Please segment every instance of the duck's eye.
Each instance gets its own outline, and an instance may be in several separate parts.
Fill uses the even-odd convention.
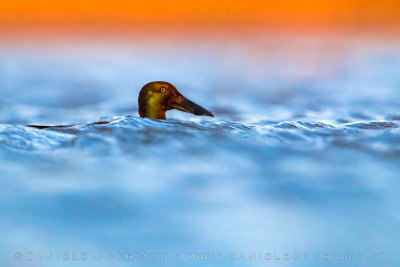
[[[163,88],[162,86],[161,91],[163,94],[166,90],[166,88],[164,87]]]

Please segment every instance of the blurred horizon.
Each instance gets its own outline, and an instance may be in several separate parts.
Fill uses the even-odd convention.
[[[154,1],[150,2],[89,0],[52,1],[0,0],[0,170],[1,226],[4,233],[0,241],[0,266],[131,266],[141,261],[120,260],[54,261],[24,260],[13,257],[31,252],[85,252],[92,256],[99,252],[165,252],[171,255],[168,261],[147,261],[150,265],[177,266],[245,266],[262,267],[266,265],[308,267],[314,260],[275,261],[249,260],[193,261],[185,258],[186,253],[206,251],[228,253],[232,252],[321,253],[385,253],[385,261],[351,259],[319,261],[326,266],[400,266],[398,255],[399,240],[400,172],[400,1],[341,0],[264,2],[260,1]],[[167,121],[139,118],[138,113],[138,95],[144,84],[158,80],[169,81],[188,99],[214,113],[215,117],[196,116],[176,110],[167,111]],[[78,125],[47,130],[38,130],[24,125]],[[109,120],[110,124],[80,125]]]
[[[0,12],[0,32],[4,39],[16,37],[33,39],[47,37],[59,38],[63,36],[84,36],[88,34],[95,36],[107,35],[124,36],[130,36],[152,34],[216,34],[233,35],[263,31],[278,31],[324,33],[332,31],[377,33],[398,31],[400,24],[400,2],[391,0],[376,1],[340,0],[313,1],[309,0],[294,0],[272,3],[268,3],[264,1],[193,1],[187,2],[176,0],[163,1],[159,0],[154,0],[150,3],[124,0],[117,1],[93,0],[80,1],[74,0],[67,1],[63,0],[53,1],[47,0],[37,1],[19,0],[21,1],[3,0]]]

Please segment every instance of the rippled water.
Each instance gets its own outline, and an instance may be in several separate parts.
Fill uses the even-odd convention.
[[[385,261],[323,261],[326,266],[394,266],[399,263],[398,250],[400,243],[400,195],[400,52],[397,40],[342,38],[295,39],[280,37],[228,43],[198,42],[181,45],[174,43],[165,46],[117,43],[86,48],[57,48],[3,47],[0,54],[0,186],[2,236],[0,240],[2,266],[55,266],[51,261],[15,261],[14,252],[86,252],[92,258],[88,261],[57,261],[58,266],[98,266],[95,253],[168,253],[168,261],[148,261],[148,265],[241,266],[302,266],[319,265],[322,261],[230,261],[189,261],[185,255],[192,252],[249,253],[366,253],[385,253]],[[168,111],[166,122],[137,117],[137,96],[142,84],[152,80],[167,80],[174,84],[185,96],[213,112],[216,118],[197,117],[177,111]],[[109,119],[112,124],[70,127],[51,130],[28,128],[25,124],[64,124],[92,122]],[[104,261],[100,265],[109,266],[142,265],[141,261]]]

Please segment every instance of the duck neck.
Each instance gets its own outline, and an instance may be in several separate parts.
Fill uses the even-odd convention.
[[[142,118],[146,118],[157,119],[166,120],[166,116],[165,111],[159,110],[160,109],[156,109],[149,107],[147,108],[146,108],[144,112],[140,112],[139,110],[140,115]]]
[[[166,115],[165,111],[161,109],[161,107],[160,103],[156,103],[153,101],[149,101],[143,104],[141,102],[139,105],[139,113],[140,117],[145,118],[157,119],[166,120]]]

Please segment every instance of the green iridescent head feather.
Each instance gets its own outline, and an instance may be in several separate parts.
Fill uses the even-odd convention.
[[[171,84],[167,82],[161,81],[155,81],[144,85],[139,94],[138,102],[139,106],[139,115],[143,118],[161,119],[164,120],[166,119],[166,111],[173,109],[176,109],[196,115],[214,116],[211,112],[196,104],[186,98]]]

